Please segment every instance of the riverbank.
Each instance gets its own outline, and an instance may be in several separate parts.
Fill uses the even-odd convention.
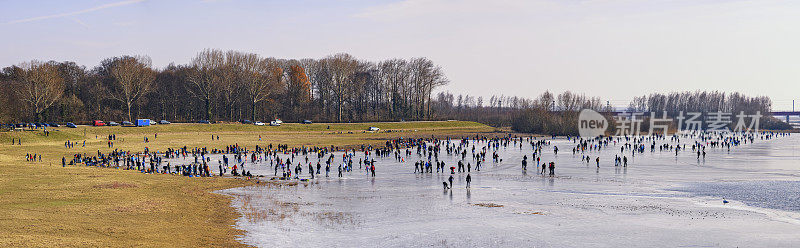
[[[257,145],[286,144],[292,147],[305,146],[342,146],[366,144],[381,145],[387,140],[400,137],[469,136],[478,133],[495,136],[496,129],[473,122],[448,121],[444,122],[410,122],[342,124],[285,124],[279,128],[237,124],[175,124],[140,128],[124,127],[102,127],[56,128],[46,135],[41,131],[17,131],[0,133],[0,218],[0,244],[9,246],[44,247],[82,246],[126,247],[135,246],[173,247],[178,246],[244,246],[235,240],[243,231],[234,228],[235,220],[241,215],[230,205],[231,197],[211,193],[218,190],[251,185],[253,181],[230,178],[191,178],[169,175],[153,175],[123,170],[76,166],[61,167],[61,158],[77,153],[96,154],[98,150],[104,153],[117,149],[140,152],[147,146],[150,150],[162,151],[167,148],[188,147],[222,148],[234,144],[251,148]],[[25,158],[26,153],[35,153],[42,156],[42,161],[28,162]],[[118,136],[113,148],[109,148],[106,137],[110,134]],[[68,150],[63,144],[68,140],[79,143],[74,148]],[[381,132],[364,132],[370,125],[381,128]],[[22,145],[11,145],[11,139],[22,139]],[[220,139],[211,141],[211,135],[219,135]],[[146,136],[150,142],[144,142]]]

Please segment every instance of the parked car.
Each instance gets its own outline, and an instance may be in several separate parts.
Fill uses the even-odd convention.
[[[196,123],[205,124],[209,124],[211,123],[207,120],[201,120]]]
[[[94,120],[93,122],[93,126],[104,126],[107,124],[103,122],[104,121],[98,120]]]
[[[69,122],[64,125],[70,128],[76,128],[78,127],[74,124],[70,122]]]
[[[149,125],[156,125],[159,124],[155,121],[151,119],[147,119],[149,120]]]
[[[241,120],[240,123],[245,124],[253,124],[253,122],[249,120]]]
[[[270,126],[279,126],[282,124],[276,121],[271,121],[270,124]]]
[[[302,124],[312,124],[312,121],[310,120],[304,120],[303,119]]]
[[[116,122],[112,121],[109,121],[108,124],[108,126],[119,126],[120,124]]]
[[[369,131],[379,131],[380,129],[376,127],[370,127],[366,130]]]
[[[160,120],[159,123],[160,124],[162,125],[171,124],[171,122],[164,120]]]
[[[50,123],[48,124],[52,127],[60,127],[60,125],[56,123]]]
[[[265,123],[258,121],[257,121],[253,123],[255,124],[253,125],[260,126],[264,126],[265,124]]]
[[[281,120],[276,118],[274,122],[276,122],[277,124],[281,124],[284,122]]]
[[[132,122],[128,121],[123,121],[122,124],[122,126],[134,126],[134,124]]]
[[[43,127],[42,123],[33,123],[33,125],[37,128]]]

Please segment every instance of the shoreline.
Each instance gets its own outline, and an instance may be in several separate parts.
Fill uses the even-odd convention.
[[[468,136],[478,133],[494,135],[495,128],[472,122],[413,122],[388,124],[386,129],[403,130],[399,132],[361,133],[363,125],[384,125],[380,123],[366,124],[337,124],[325,132],[326,124],[290,125],[275,128],[250,126],[239,124],[186,124],[136,128],[107,127],[59,128],[48,136],[42,135],[42,130],[19,132],[0,132],[0,140],[22,139],[22,145],[0,144],[3,150],[0,154],[0,230],[0,244],[31,247],[84,246],[126,247],[133,246],[246,246],[237,239],[244,233],[234,225],[241,214],[232,205],[234,198],[215,192],[257,184],[252,181],[233,178],[191,178],[180,176],[153,175],[119,169],[76,166],[61,167],[61,158],[77,153],[90,155],[114,150],[141,151],[146,147],[154,151],[184,146],[218,148],[234,144],[250,148],[256,145],[285,144],[291,147],[316,146],[361,146],[352,144],[381,145],[388,139],[413,136],[422,137]],[[43,157],[42,162],[29,162],[24,159],[26,153],[35,153]],[[119,136],[114,148],[109,148],[104,137],[110,134]],[[75,148],[69,150],[63,146],[66,140],[82,143]],[[221,136],[221,140],[211,143],[208,137],[213,134]],[[144,143],[141,137],[150,137],[150,142]],[[261,134],[263,141],[257,139]]]

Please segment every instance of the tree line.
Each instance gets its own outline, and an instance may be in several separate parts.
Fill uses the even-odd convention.
[[[676,115],[683,110],[684,113],[693,112],[700,112],[704,113],[713,112],[738,113],[743,110],[746,114],[754,114],[760,111],[763,115],[771,111],[772,102],[770,98],[765,96],[757,96],[755,97],[747,96],[738,92],[728,93],[716,91],[683,91],[685,92],[657,93],[636,97],[632,100],[627,109],[630,112],[657,112],[661,113],[665,111],[670,115]]]
[[[200,52],[186,65],[171,64],[161,69],[154,69],[148,56],[122,56],[103,59],[100,64],[90,69],[72,62],[31,61],[3,68],[0,72],[0,122],[38,121],[88,123],[92,120],[132,120],[138,118],[177,121],[209,120],[213,121],[264,120],[279,118],[289,121],[309,119],[317,121],[344,122],[458,119],[475,121],[498,127],[511,126],[514,131],[550,134],[576,134],[577,112],[586,108],[608,113],[617,110],[601,99],[567,91],[557,94],[547,91],[533,98],[497,95],[488,97],[453,94],[449,92],[433,92],[449,82],[441,68],[427,58],[391,59],[377,62],[360,60],[348,54],[337,54],[318,59],[278,59],[245,52],[207,49]],[[665,112],[674,117],[679,112],[745,112],[749,114],[759,111],[766,115],[771,109],[771,100],[764,96],[752,97],[737,93],[688,91],[663,94],[655,93],[634,98],[625,110],[631,112]],[[766,122],[780,124],[769,118]]]
[[[328,56],[321,59],[278,59],[245,52],[207,49],[198,53],[189,64],[177,65],[173,63],[161,69],[154,68],[148,56],[121,56],[104,59],[100,64],[90,69],[74,62],[31,61],[3,68],[0,74],[1,96],[0,121],[72,122],[87,123],[92,120],[132,120],[138,118],[179,121],[209,120],[213,121],[266,120],[277,118],[293,121],[306,119],[341,122],[416,120],[435,119],[432,95],[435,90],[449,82],[442,69],[427,58],[393,59],[378,62],[361,60],[344,53]]]
[[[676,128],[677,118],[682,110],[686,114],[693,112],[699,112],[707,115],[718,111],[731,114],[732,118],[741,111],[749,115],[759,112],[764,116],[760,119],[760,129],[781,130],[791,129],[790,125],[770,116],[772,101],[767,96],[748,96],[738,92],[728,93],[716,91],[689,91],[652,94],[633,98],[626,108],[613,107],[607,102],[598,97],[594,97],[567,91],[556,94],[546,91],[535,97],[531,98],[512,96],[492,96],[486,100],[482,97],[463,95],[456,96],[447,92],[438,93],[433,105],[438,117],[451,119],[472,120],[498,127],[511,127],[513,131],[531,133],[558,135],[578,135],[578,112],[583,109],[590,109],[603,113],[610,122],[609,132],[613,133],[616,123],[612,113],[622,111],[633,112],[655,112],[659,118],[664,111],[673,119],[672,128]],[[641,124],[644,129],[649,128],[649,116],[642,116],[645,122]],[[733,128],[735,122],[729,125]]]
[[[615,109],[607,104],[603,106],[600,98],[578,95],[567,91],[555,97],[547,91],[531,102],[534,104],[516,109],[509,116],[512,129],[521,132],[561,135],[578,135],[578,111],[585,109],[592,109],[599,112],[604,112],[611,125],[608,131],[614,133],[616,119],[611,113],[619,111],[626,111],[630,113],[643,112],[654,112],[660,118],[665,111],[673,121],[670,128],[677,128],[677,118],[681,111],[685,114],[696,112],[707,114],[716,112],[729,113],[732,118],[742,111],[747,115],[753,115],[760,111],[760,129],[785,130],[792,128],[789,124],[773,118],[770,114],[772,103],[771,98],[764,96],[747,96],[739,92],[728,93],[716,91],[689,91],[664,93],[655,93],[643,96],[635,97],[625,109]],[[649,128],[649,116],[644,115],[643,117],[642,129]],[[729,124],[729,128],[733,130],[736,119]]]

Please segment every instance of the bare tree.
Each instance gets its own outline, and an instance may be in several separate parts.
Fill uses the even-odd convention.
[[[555,104],[554,106],[555,99],[554,95],[549,91],[545,91],[545,92],[541,94],[537,100],[538,104],[539,105],[544,109],[550,111],[551,111],[555,110]]]
[[[149,91],[152,84],[155,78],[155,73],[151,68],[151,61],[149,57],[143,56],[124,56],[117,61],[110,69],[110,73],[114,79],[109,94],[111,98],[121,102],[126,105],[128,120],[132,120],[131,109],[138,99]]]
[[[111,57],[89,70],[68,60],[59,64],[59,72],[64,81],[63,96],[40,116],[45,119],[82,121],[108,118],[131,119],[140,113],[143,118],[170,118],[180,121],[203,119],[216,120],[235,120],[244,116],[260,118],[266,113],[288,118],[306,117],[323,121],[352,121],[421,119],[444,118],[445,113],[452,115],[461,114],[480,116],[470,109],[478,105],[476,97],[462,97],[459,108],[447,107],[458,102],[451,93],[432,99],[434,90],[447,82],[440,68],[426,58],[394,59],[377,62],[360,60],[347,54],[338,54],[319,59],[286,60],[280,59],[267,59],[265,64],[251,63],[263,57],[234,51],[208,50],[198,53],[188,65],[171,64],[157,73],[152,85],[142,84],[135,76],[149,77],[150,73],[125,73],[136,67],[127,65],[148,64],[131,57]],[[16,87],[16,67],[5,67],[0,74],[0,95],[7,97],[0,112],[0,119],[11,120],[18,118],[27,119],[32,115],[18,110],[27,109],[28,101],[23,100]],[[512,98],[501,97],[493,101],[482,99],[480,106],[517,107]]]
[[[337,121],[342,121],[342,115],[345,104],[346,92],[352,88],[349,88],[352,77],[351,77],[355,72],[359,62],[353,57],[351,55],[342,53],[343,54],[337,54],[326,59],[330,61],[329,63],[331,74],[334,100],[336,104]]]
[[[19,67],[17,80],[18,84],[15,88],[17,93],[30,107],[33,112],[36,121],[42,121],[42,113],[58,101],[63,94],[64,90],[64,81],[60,74],[57,64],[53,62],[45,63],[36,60],[29,62],[20,64]]]
[[[286,97],[285,106],[284,106],[293,117],[297,117],[298,114],[303,115],[309,111],[303,109],[310,101],[312,97],[311,92],[311,85],[305,69],[297,63],[294,64],[289,66],[288,74],[288,80],[286,80]]]
[[[256,107],[258,103],[269,100],[273,93],[279,89],[282,82],[283,75],[283,71],[277,60],[270,58],[266,59],[262,59],[257,55],[252,53],[232,52],[228,52],[228,60],[229,64],[235,73],[235,77],[244,91],[246,95],[251,108],[251,118],[255,120],[257,111]]]
[[[380,63],[379,65],[381,78],[384,84],[384,89],[386,89],[386,98],[388,102],[387,107],[390,116],[396,119],[403,114],[403,108],[405,101],[403,98],[404,94],[403,94],[405,86],[410,75],[410,71],[406,69],[408,64],[407,60],[397,59],[391,59]]]
[[[211,102],[216,91],[220,86],[224,76],[223,74],[228,72],[223,68],[225,65],[225,58],[223,52],[219,50],[206,49],[195,56],[192,61],[192,70],[187,79],[189,86],[189,93],[195,97],[203,101],[205,110],[205,117],[210,120],[212,119]]]

